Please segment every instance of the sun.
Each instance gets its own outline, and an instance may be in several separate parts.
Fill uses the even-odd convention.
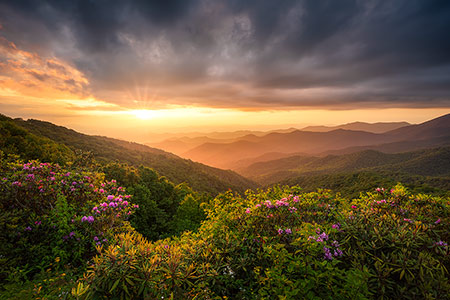
[[[133,110],[130,112],[138,118],[142,120],[147,120],[151,119],[155,116],[155,112],[151,110],[144,109],[141,109],[137,110]]]

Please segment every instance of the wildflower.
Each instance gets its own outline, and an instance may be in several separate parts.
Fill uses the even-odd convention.
[[[334,229],[340,229],[340,225],[341,227],[340,223],[336,223],[338,224],[333,224],[332,227]]]
[[[30,231],[33,229],[29,226],[28,225],[25,229],[25,231]]]
[[[333,260],[333,257],[331,253],[330,249],[325,246],[323,247],[324,255],[324,259],[332,261],[330,260]]]
[[[107,198],[107,200],[113,200],[114,198],[114,196],[112,195],[108,195]]]
[[[285,229],[285,233],[288,234],[292,234],[292,232],[290,228],[286,228],[288,229]]]
[[[354,205],[351,206],[352,209],[356,209],[358,207]]]
[[[99,239],[96,235],[94,238],[94,242],[95,240],[96,242],[100,240]]]
[[[435,222],[435,224],[439,224],[441,221],[441,220],[439,217]]]
[[[250,214],[251,212],[250,208],[247,208],[245,212],[245,213]]]
[[[340,247],[339,242],[335,240],[331,243],[332,246],[336,248]]]
[[[441,247],[447,246],[449,245],[445,242],[441,241],[434,243],[438,246],[443,246]]]
[[[408,222],[412,223],[411,222],[411,219],[407,218],[404,218],[403,221]]]
[[[321,235],[320,233],[320,238],[321,238],[326,241],[328,240],[328,236],[324,231]]]
[[[28,174],[27,177],[27,179],[34,180],[35,179],[35,175],[33,174]]]
[[[52,176],[51,178],[50,176],[50,179],[51,181],[55,181],[56,178]]]
[[[294,202],[299,202],[299,197],[298,196],[294,196],[293,199]]]
[[[335,249],[334,251],[334,255],[335,257],[339,257],[343,255],[343,254],[342,250],[338,248],[339,249]]]
[[[73,231],[69,233],[69,237],[71,237],[75,236],[75,233]]]
[[[289,211],[292,213],[297,211],[297,208],[295,207],[289,207]]]
[[[100,193],[104,193],[105,192],[104,189],[100,189],[99,191]]]
[[[41,221],[35,221],[35,225],[39,226],[40,224],[41,226]]]
[[[280,227],[278,230],[278,234],[280,235],[284,232],[283,231]]]
[[[255,205],[255,208],[257,208],[261,207],[261,203],[260,205],[259,203]]]

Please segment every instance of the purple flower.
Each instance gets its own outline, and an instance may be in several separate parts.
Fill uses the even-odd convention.
[[[35,225],[39,226],[40,224],[41,226],[41,221],[35,221]]]
[[[434,243],[438,246],[442,246],[443,247],[449,245],[445,242],[441,241]]]
[[[75,236],[75,233],[73,231],[69,233],[69,237],[71,237]]]
[[[330,260],[333,260],[333,257],[331,253],[330,249],[325,246],[323,247],[324,255],[324,259],[332,261]]]
[[[290,228],[286,228],[288,229],[285,229],[285,233],[288,234],[292,234],[292,232]]]
[[[335,249],[334,251],[334,255],[335,257],[339,257],[343,255],[343,254],[342,250],[338,248],[339,249]]]
[[[334,229],[340,229],[340,225],[341,227],[340,223],[336,223],[338,224],[333,224],[332,227]]]
[[[340,247],[339,242],[335,240],[331,243],[332,246],[336,248]]]
[[[112,195],[108,195],[107,198],[107,200],[111,200],[110,201],[114,199],[114,196]]]
[[[324,231],[321,235],[320,233],[320,238],[321,238],[326,241],[328,240],[328,236]]]
[[[284,232],[283,231],[280,227],[278,230],[278,234],[280,235]]]
[[[441,220],[439,217],[435,222],[435,224],[439,224],[441,221]]]
[[[33,229],[29,226],[28,225],[25,229],[25,231],[30,231]]]
[[[96,235],[94,238],[94,242],[95,240],[96,242],[100,240],[99,239]]]

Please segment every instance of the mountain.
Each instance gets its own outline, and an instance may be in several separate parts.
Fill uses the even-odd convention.
[[[363,131],[375,133],[382,133],[393,130],[410,125],[410,123],[406,122],[379,122],[375,123],[355,122],[345,124],[336,126],[309,126],[302,129],[302,131],[325,132],[332,131],[338,129],[352,130],[359,131]]]
[[[143,145],[106,137],[86,135],[64,127],[55,125],[51,123],[37,120],[30,120],[14,119],[13,122],[21,128],[25,129],[34,135],[40,137],[44,137],[57,143],[64,145],[73,150],[81,150],[85,152],[91,152],[97,161],[105,163],[117,161],[129,164],[135,166],[143,165],[154,169],[161,175],[166,177],[175,183],[187,182],[194,190],[209,192],[213,194],[231,189],[242,192],[249,188],[255,188],[256,184],[232,171],[228,170],[227,171],[215,168],[187,160],[170,153]]]
[[[318,132],[296,131],[288,133],[272,133],[258,138],[254,141],[239,141],[225,144],[211,143],[205,143],[183,154],[184,157],[210,165],[222,168],[228,168],[237,161],[263,155],[270,152],[289,153],[296,153],[301,152],[309,154],[319,153],[329,149],[337,149],[352,146],[358,146],[382,142],[386,139],[382,135],[358,131],[352,131],[339,129],[329,132]]]
[[[257,131],[243,130],[231,132],[219,132],[203,133],[203,135],[199,133],[188,133],[184,136],[178,137],[171,137],[158,142],[148,142],[146,145],[174,153],[183,157],[183,154],[196,147],[206,143],[213,143],[217,144],[230,143],[242,140],[251,141],[255,139],[256,137],[265,135],[272,132],[287,133],[298,130],[294,128],[289,128],[287,129],[278,129],[265,132],[263,131]]]
[[[302,176],[312,176],[326,174],[348,173],[365,171],[380,172],[397,172],[425,176],[450,176],[450,147],[439,148],[410,152],[392,154],[388,154],[377,151],[371,150],[337,156],[338,155],[330,155],[323,157],[316,157],[294,156],[279,159],[265,162],[259,162],[240,170],[239,173],[263,185],[267,185],[285,181],[291,178]]]
[[[273,152],[288,154],[303,153],[316,156],[331,151],[341,150],[347,153],[358,151],[375,148],[384,151],[377,147],[388,144],[392,152],[408,151],[429,146],[435,147],[448,144],[450,133],[450,114],[416,125],[410,125],[383,133],[375,133],[343,129],[338,129],[326,132],[296,131],[285,133],[271,133],[263,136],[257,137],[250,141],[238,141],[230,143],[205,143],[186,152],[181,156],[217,167],[238,169],[237,161],[250,159]]]

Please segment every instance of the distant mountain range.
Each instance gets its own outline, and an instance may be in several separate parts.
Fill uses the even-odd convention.
[[[258,162],[242,169],[238,170],[239,173],[257,182],[262,185],[268,185],[285,181],[291,178],[302,176],[312,176],[324,174],[349,173],[355,172],[368,171],[377,172],[392,171],[410,174],[410,175],[433,176],[450,176],[450,147],[441,147],[439,148],[429,149],[417,151],[392,154],[383,153],[378,151],[369,150],[343,155],[328,155],[324,157],[304,156],[294,156],[263,162]]]
[[[35,120],[10,119],[10,118],[0,115],[0,121],[4,123],[13,122],[22,128],[39,137],[45,137],[55,142],[66,146],[73,150],[79,149],[86,152],[92,152],[96,160],[107,163],[117,161],[130,164],[137,167],[143,165],[155,169],[161,176],[165,176],[170,180],[176,184],[186,182],[195,190],[208,192],[215,194],[231,189],[242,192],[249,188],[255,188],[256,184],[232,171],[219,169],[181,158],[171,153],[139,144],[111,138],[81,134],[73,130],[47,122]],[[14,132],[8,135],[14,135]]]
[[[375,133],[363,131],[340,129],[324,132],[301,131],[297,130],[286,133],[270,133],[263,136],[254,136],[250,139],[243,139],[229,143],[214,143],[208,142],[200,145],[186,152],[181,156],[216,167],[238,169],[244,166],[239,166],[238,162],[248,160],[254,162],[256,157],[263,157],[273,153],[280,157],[302,153],[310,156],[324,155],[337,152],[341,154],[370,149],[376,149],[384,152],[383,147],[388,148],[391,153],[408,151],[440,146],[449,144],[450,138],[450,114],[419,124],[406,126],[382,133]]]
[[[252,141],[253,137],[262,136],[272,133],[289,133],[300,130],[292,127],[285,129],[280,129],[268,131],[260,131],[242,130],[231,132],[215,132],[207,133],[193,132],[184,134],[181,137],[177,134],[161,141],[151,143],[151,142],[146,143],[146,145],[164,150],[182,156],[188,151],[206,143],[215,143],[219,144],[230,143],[243,140]],[[343,129],[376,133],[380,133],[410,125],[408,122],[382,122],[376,123],[354,122],[346,124],[331,127],[327,126],[309,126],[301,129],[301,131],[324,132],[332,131],[338,129]]]
[[[382,133],[393,130],[403,127],[411,125],[410,123],[406,122],[380,122],[374,123],[356,122],[352,122],[354,123],[349,123],[341,125],[335,126],[309,126],[302,129],[302,131],[325,132],[341,129],[359,131],[363,131],[375,133]]]

